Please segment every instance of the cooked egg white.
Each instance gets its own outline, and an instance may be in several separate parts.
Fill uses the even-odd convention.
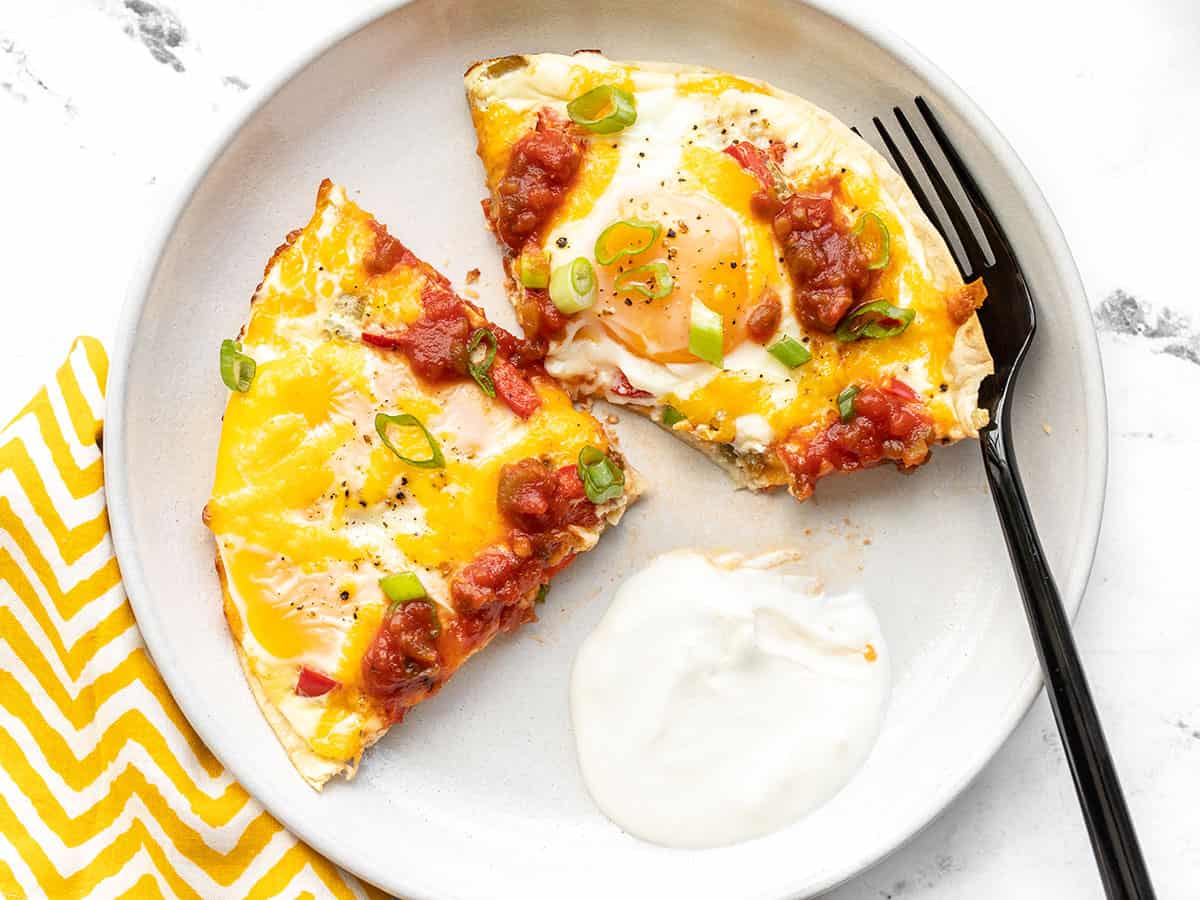
[[[868,755],[880,730],[890,691],[888,656],[877,618],[860,594],[827,595],[813,577],[789,572],[785,557],[709,557],[687,550],[662,555],[621,584],[605,616],[577,653],[570,686],[571,711],[581,773],[594,801],[611,820],[634,836],[669,847],[710,848],[742,842],[784,828],[829,800],[851,779]]]

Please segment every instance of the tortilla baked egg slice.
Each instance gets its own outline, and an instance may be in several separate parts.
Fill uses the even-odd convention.
[[[221,345],[221,375],[230,391],[221,434],[213,491],[203,516],[215,539],[224,609],[244,672],[260,708],[302,776],[317,789],[336,774],[353,775],[364,750],[416,705],[436,693],[459,666],[500,633],[532,620],[553,576],[596,542],[638,493],[638,480],[596,418],[574,408],[568,395],[547,376],[524,343],[488,321],[480,309],[458,296],[445,278],[415,256],[331,182],[324,181],[309,224],[289,234],[269,262],[239,339]]]
[[[545,368],[578,396],[602,397],[645,414],[710,455],[742,485],[756,489],[787,486],[799,500],[809,497],[818,478],[888,462],[907,470],[926,462],[931,445],[975,436],[988,417],[978,406],[978,385],[993,367],[975,311],[987,295],[981,281],[964,285],[945,244],[901,179],[880,155],[831,114],[760,81],[693,66],[614,62],[595,52],[509,56],[476,64],[466,74],[466,88],[489,193],[484,212],[506,255],[511,297],[523,329],[545,354]]]

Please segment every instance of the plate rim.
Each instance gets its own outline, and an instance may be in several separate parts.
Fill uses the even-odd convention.
[[[380,19],[410,4],[415,0],[373,0],[343,23],[296,50],[291,59],[259,86],[240,112],[225,124],[185,170],[173,198],[162,206],[146,232],[151,238],[130,273],[117,325],[106,390],[104,480],[109,528],[124,587],[146,649],[183,714],[195,732],[244,789],[295,836],[341,868],[370,883],[379,884],[348,863],[338,841],[293,820],[279,803],[267,803],[253,768],[225,758],[214,748],[218,737],[191,708],[200,701],[188,692],[182,674],[154,658],[154,648],[165,640],[150,611],[152,604],[132,532],[124,440],[128,373],[136,342],[136,331],[162,257],[197,189],[234,139],[277,93],[322,55]],[[1083,436],[1089,451],[1085,474],[1081,552],[1071,572],[1058,576],[1069,616],[1074,620],[1083,602],[1098,547],[1106,495],[1109,450],[1106,389],[1099,343],[1083,283],[1066,238],[1041,189],[1005,137],[973,100],[940,68],[891,29],[867,20],[867,13],[838,7],[835,0],[790,0],[839,22],[904,62],[930,84],[992,154],[1006,177],[1014,184],[1045,240],[1053,265],[1069,288],[1069,318],[1083,364],[1084,414],[1095,425]],[[823,894],[864,872],[909,843],[948,809],[983,772],[1031,709],[1044,684],[1036,659],[999,727],[951,785],[932,802],[912,807],[894,843],[884,842],[816,883],[788,885],[786,896]],[[437,900],[429,887],[398,883],[387,889],[417,900]]]

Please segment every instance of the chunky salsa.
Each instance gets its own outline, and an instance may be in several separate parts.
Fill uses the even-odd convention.
[[[490,208],[490,215],[498,236],[512,250],[518,252],[546,221],[563,200],[583,158],[584,143],[571,124],[547,108],[539,112],[536,127],[517,141],[513,146],[506,173],[496,187],[496,197]]]
[[[801,426],[784,440],[778,452],[791,477],[793,494],[802,500],[811,495],[816,480],[835,471],[852,471],[891,461],[903,470],[919,466],[927,458],[933,434],[933,424],[922,400],[910,387],[901,381],[889,378],[879,384],[863,387],[853,398],[849,416],[840,417],[831,412],[829,419],[814,426]]]

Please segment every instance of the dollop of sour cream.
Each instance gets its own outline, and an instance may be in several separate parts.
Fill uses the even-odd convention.
[[[888,657],[876,615],[859,594],[826,595],[814,577],[790,573],[774,559],[711,558],[691,550],[661,555],[621,585],[607,613],[579,651],[571,676],[571,709],[581,772],[594,801],[612,821],[638,838],[674,848],[712,848],[752,839],[785,827],[830,799],[847,783],[869,754],[880,729],[890,690]]]

